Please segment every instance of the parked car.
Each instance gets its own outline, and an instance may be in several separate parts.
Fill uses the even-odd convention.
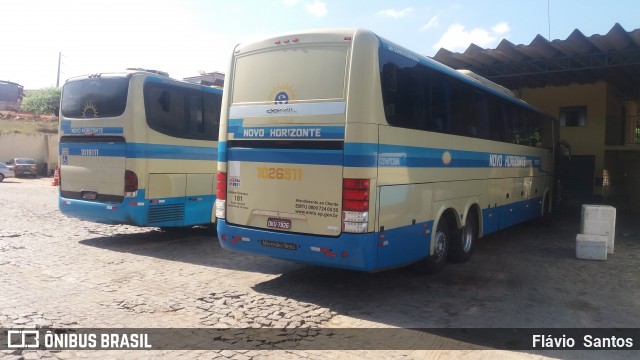
[[[16,177],[19,176],[29,175],[35,178],[37,175],[37,171],[36,164],[34,160],[30,158],[13,158],[5,164],[14,171]]]
[[[0,182],[1,182],[6,178],[16,177],[14,171],[10,167],[5,164],[1,162],[0,163]]]

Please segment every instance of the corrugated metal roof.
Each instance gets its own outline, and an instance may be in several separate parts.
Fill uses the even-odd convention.
[[[456,53],[441,48],[433,58],[438,61],[455,69],[468,69],[501,85],[513,90],[525,87],[535,88],[551,85],[555,86],[593,83],[599,80],[604,80],[612,85],[627,97],[640,99],[640,28],[628,32],[617,22],[606,35],[594,35],[587,37],[576,28],[565,40],[549,41],[538,34],[529,45],[516,45],[504,39],[495,49],[484,49],[472,43],[463,53]]]

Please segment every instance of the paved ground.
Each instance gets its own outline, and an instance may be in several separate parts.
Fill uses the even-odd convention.
[[[375,274],[362,273],[311,266],[222,250],[213,235],[205,229],[177,232],[121,226],[100,225],[64,217],[57,210],[57,188],[50,186],[50,179],[9,179],[0,184],[0,328],[66,327],[137,328],[324,328],[428,328],[637,327],[640,316],[640,271],[637,258],[640,247],[640,225],[619,221],[615,253],[605,262],[575,260],[574,240],[579,226],[577,218],[566,217],[550,227],[532,224],[524,224],[481,240],[473,258],[466,264],[450,265],[438,276],[420,275],[407,268]],[[546,356],[565,358],[625,358],[639,355],[627,352],[514,352],[473,350],[484,348],[482,343],[460,343],[443,335],[424,340],[433,342],[434,351],[416,351],[225,350],[217,351],[3,351],[0,357],[20,359],[105,357],[118,358],[226,358],[235,360],[269,358],[392,358],[538,358]]]

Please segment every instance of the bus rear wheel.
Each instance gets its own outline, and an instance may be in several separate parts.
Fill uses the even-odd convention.
[[[442,270],[447,260],[450,243],[450,234],[448,222],[444,216],[439,221],[436,228],[434,253],[430,256],[414,264],[414,268],[421,273],[436,274]]]
[[[468,261],[473,253],[475,243],[477,238],[478,230],[477,222],[474,213],[470,212],[467,216],[464,227],[459,231],[459,235],[455,237],[451,244],[451,250],[449,253],[449,261],[459,263]]]

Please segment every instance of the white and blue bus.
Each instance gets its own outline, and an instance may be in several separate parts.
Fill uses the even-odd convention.
[[[223,248],[325,266],[368,271],[376,271],[412,264],[428,272],[438,272],[447,260],[460,263],[470,258],[477,239],[515,224],[550,214],[553,202],[554,166],[558,129],[555,120],[514,96],[510,91],[472,73],[456,71],[429,58],[417,54],[365,30],[332,30],[295,33],[276,37],[235,48],[223,98],[218,165],[216,210],[218,237]]]
[[[216,220],[212,213],[215,198],[214,194],[220,109],[222,89],[170,79],[166,73],[137,69],[131,69],[125,72],[96,74],[71,78],[63,86],[60,111],[59,144],[60,176],[59,209],[65,215],[99,223],[162,227],[179,227],[212,223]]]

